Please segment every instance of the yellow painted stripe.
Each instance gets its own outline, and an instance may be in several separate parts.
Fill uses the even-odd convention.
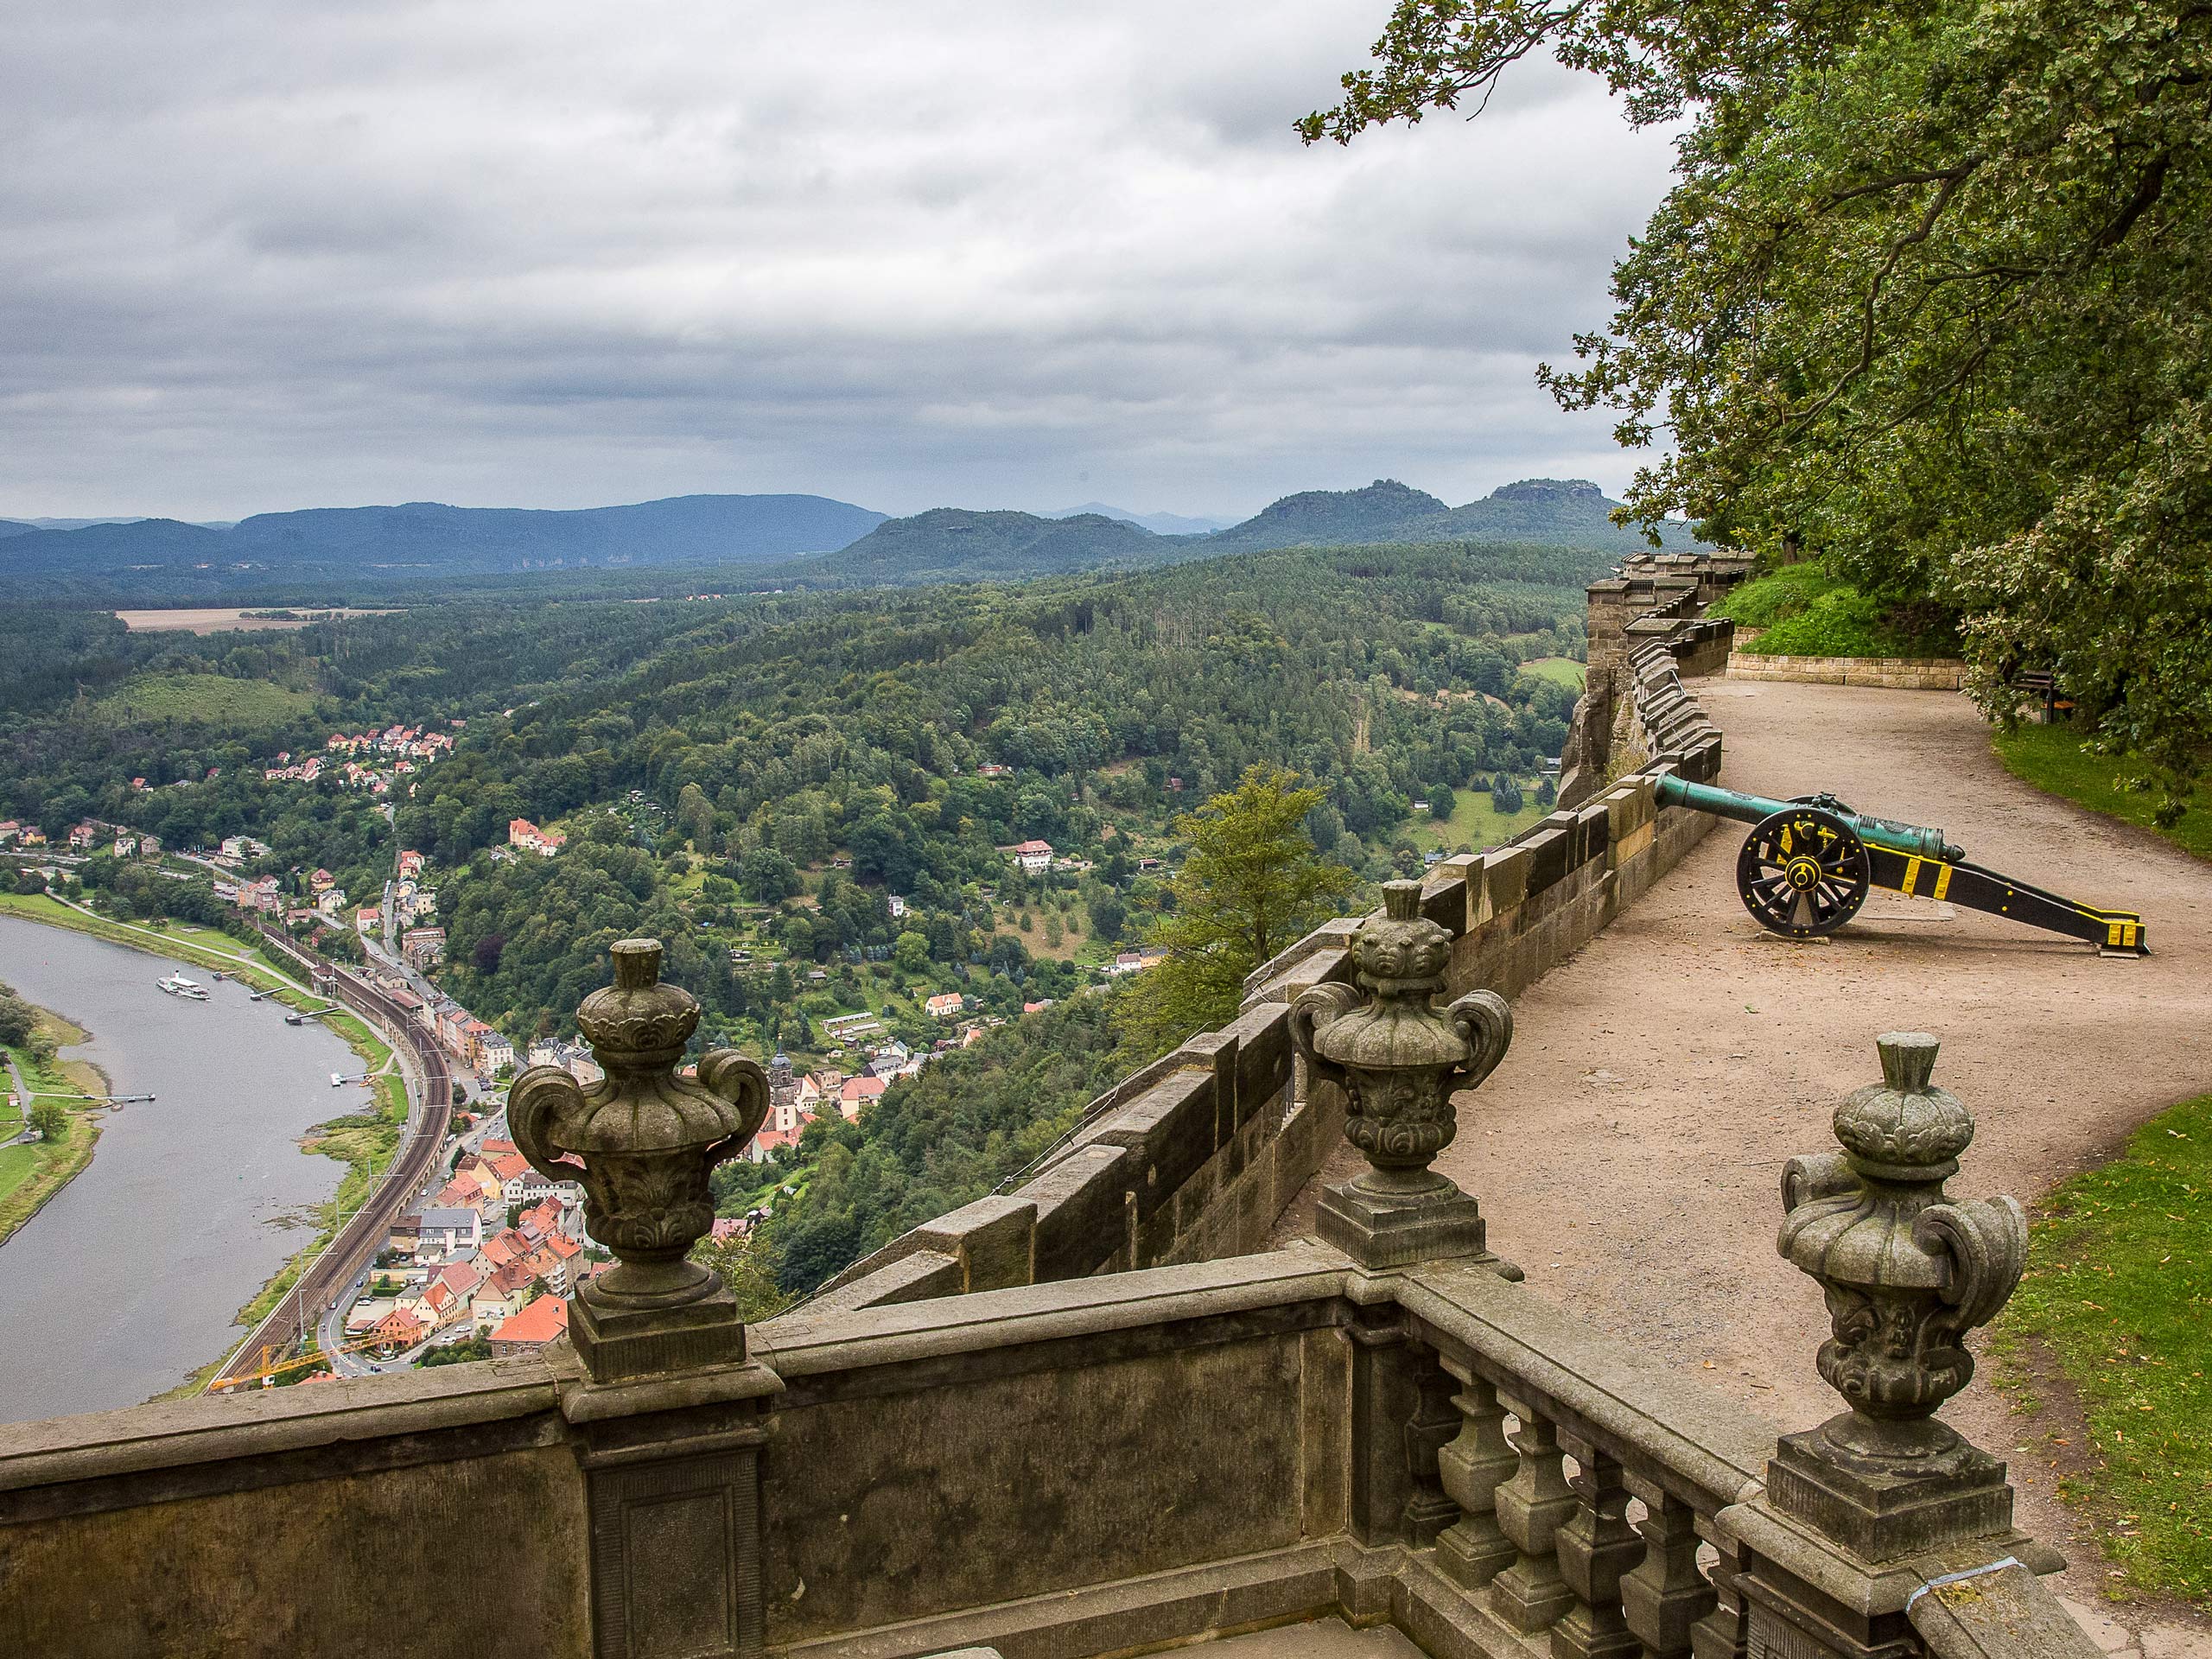
[[[1939,871],[1932,897],[1938,901],[1945,899],[1953,872],[1952,867],[1945,862],[1938,865]]]
[[[1910,856],[1908,860],[1900,890],[1908,896],[1915,896],[1916,883],[1923,861],[1919,856]]]

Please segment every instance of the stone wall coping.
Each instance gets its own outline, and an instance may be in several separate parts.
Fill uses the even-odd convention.
[[[1963,659],[1954,658],[1926,658],[1834,656],[1760,652],[1738,646],[1734,654],[1759,663],[1789,665],[1808,664],[1829,664],[1846,667],[1938,670],[1963,672],[1967,667]]]
[[[786,1380],[849,1370],[1344,1297],[1352,1268],[1348,1259],[1329,1247],[1308,1243],[1275,1252],[1097,1275],[887,1306],[823,1312],[811,1304],[750,1329],[754,1355]]]
[[[1504,1375],[1540,1393],[1545,1404],[1577,1417],[1615,1442],[1609,1449],[1633,1469],[1637,1462],[1686,1480],[1710,1510],[1744,1501],[1764,1491],[1765,1470],[1778,1440],[1777,1426],[1689,1380],[1672,1376],[1654,1363],[1654,1356],[1601,1333],[1527,1288],[1470,1262],[1446,1262],[1411,1269],[1391,1289],[1394,1300],[1433,1331],[1490,1361]]]
[[[1781,1562],[1815,1589],[1866,1618],[1904,1611],[1916,1592],[1934,1577],[1989,1564],[1995,1557],[2012,1553],[2033,1573],[2063,1571],[2066,1562],[2057,1550],[2018,1531],[1996,1539],[1985,1536],[1881,1563],[1866,1563],[1806,1522],[1781,1512],[1762,1495],[1720,1511],[1719,1525],[1763,1555]]]
[[[556,1375],[542,1355],[351,1379],[344,1385],[258,1389],[0,1427],[0,1492],[190,1465],[199,1465],[437,1430],[473,1427],[555,1411],[558,1404]]]

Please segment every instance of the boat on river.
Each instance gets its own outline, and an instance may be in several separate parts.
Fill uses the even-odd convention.
[[[157,988],[168,995],[193,1001],[206,1001],[210,1000],[210,994],[207,989],[181,973],[174,973],[156,982]]]

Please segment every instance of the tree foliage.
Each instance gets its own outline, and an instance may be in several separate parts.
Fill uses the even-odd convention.
[[[1238,785],[1177,822],[1191,849],[1173,885],[1173,910],[1152,930],[1152,941],[1168,953],[1124,993],[1121,1020],[1133,1046],[1147,1058],[1194,1033],[1235,1018],[1248,974],[1328,916],[1354,886],[1350,871],[1318,855],[1304,824],[1325,792],[1283,769],[1255,766],[1247,770]]]
[[[1611,327],[1575,340],[1582,367],[1542,374],[1564,406],[1614,410],[1624,443],[1670,448],[1639,474],[1630,509],[1647,523],[1675,510],[1701,518],[1706,533],[1764,551],[1800,543],[1878,601],[1929,601],[1960,613],[1977,696],[1995,714],[2010,713],[2009,678],[2024,667],[2051,669],[2115,747],[2133,750],[2158,772],[2168,819],[2212,752],[2212,13],[2190,0],[1400,0],[1376,49],[1380,67],[1346,76],[1343,101],[1300,124],[1308,142],[1484,100],[1510,64],[1535,51],[1605,76],[1637,124],[1684,121],[1676,184],[1617,269]]]

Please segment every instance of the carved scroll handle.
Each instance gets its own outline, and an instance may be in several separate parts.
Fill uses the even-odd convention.
[[[1332,1083],[1350,1094],[1350,1077],[1345,1066],[1319,1052],[1315,1040],[1318,1029],[1332,1022],[1360,1006],[1363,998],[1352,987],[1337,982],[1309,987],[1293,1001],[1287,1015],[1289,1032],[1297,1052],[1306,1060],[1311,1077]]]
[[[1509,1050],[1513,1033],[1513,1019],[1510,1006],[1499,995],[1484,988],[1467,993],[1449,1004],[1445,1015],[1471,1046],[1470,1058],[1452,1072],[1446,1085],[1447,1093],[1476,1087],[1492,1072]]]
[[[1854,1201],[1863,1189],[1859,1177],[1847,1156],[1838,1152],[1802,1155],[1791,1158],[1784,1165],[1781,1179],[1781,1191],[1785,1215],[1814,1200],[1849,1196]]]
[[[581,1087],[565,1069],[550,1065],[531,1067],[514,1080],[508,1093],[507,1123],[517,1148],[537,1172],[554,1183],[578,1180],[584,1172],[580,1161],[550,1147],[544,1133],[555,1117],[564,1110],[572,1115],[580,1111],[585,1101]]]
[[[741,1118],[737,1131],[708,1147],[704,1155],[709,1167],[740,1154],[759,1131],[770,1109],[770,1091],[766,1072],[758,1062],[733,1049],[710,1051],[699,1062],[696,1073],[702,1084],[716,1096],[735,1105]]]
[[[1914,1220],[1913,1242],[1931,1254],[1948,1256],[1951,1270],[1941,1294],[1955,1311],[1951,1317],[1961,1332],[1986,1324],[2005,1305],[2024,1272],[2028,1230],[2022,1208],[2013,1198],[2004,1197],[1935,1205],[1922,1211]]]

